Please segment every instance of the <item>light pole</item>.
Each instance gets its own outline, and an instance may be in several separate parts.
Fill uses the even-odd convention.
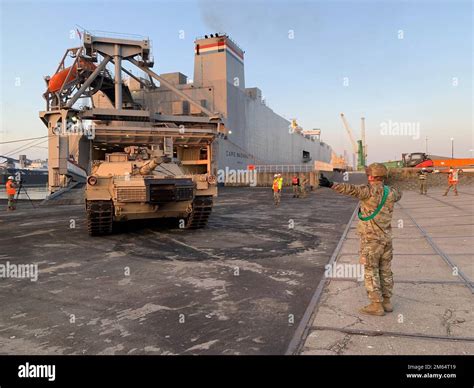
[[[451,138],[451,147],[452,155],[452,159],[454,159],[454,138]]]

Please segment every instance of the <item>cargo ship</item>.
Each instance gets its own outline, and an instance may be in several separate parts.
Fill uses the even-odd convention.
[[[68,49],[54,75],[46,78],[48,87],[43,96],[46,101],[46,110],[40,112],[40,118],[48,128],[56,128],[59,123],[62,130],[79,126],[77,130],[61,133],[68,136],[51,136],[48,144],[49,176],[49,190],[53,192],[75,180],[84,180],[93,160],[102,160],[106,153],[123,151],[121,144],[146,146],[151,141],[159,142],[164,139],[145,140],[145,128],[165,127],[186,131],[186,126],[202,126],[217,121],[224,126],[212,148],[213,175],[219,175],[224,170],[254,170],[268,172],[306,172],[326,168],[331,169],[332,148],[320,140],[319,130],[304,130],[294,120],[289,120],[275,113],[266,103],[259,87],[245,87],[244,51],[226,34],[217,33],[194,40],[194,72],[192,81],[182,72],[156,74],[151,69],[154,64],[150,51],[151,43],[147,40],[134,40],[94,36],[84,31],[83,47]],[[197,162],[197,171],[205,161],[201,154],[207,152],[205,147],[195,154],[188,155],[189,159]],[[90,97],[91,105],[72,109],[79,98]],[[121,63],[125,60],[139,68],[140,76],[124,68]],[[118,54],[107,51],[112,43],[126,51]],[[73,66],[67,67],[64,60],[69,57],[75,58]],[[114,71],[106,67],[114,56]],[[180,142],[180,137],[166,139]],[[81,174],[70,169],[74,166]],[[122,72],[129,76],[122,79]],[[101,52],[101,61],[96,57]]]
[[[223,139],[218,140],[217,155],[218,169],[246,169],[251,165],[295,166],[314,167],[316,162],[328,164],[331,162],[332,150],[330,146],[320,141],[318,136],[310,131],[305,132],[302,128],[276,113],[266,104],[259,87],[245,87],[244,51],[227,34],[212,34],[195,40],[194,45],[194,72],[192,81],[182,72],[159,74],[163,78],[206,108],[223,115],[229,134]],[[127,84],[134,101],[146,109],[165,115],[190,115],[199,114],[199,109],[178,97],[164,85],[151,88],[144,87],[142,82],[129,77]],[[111,100],[101,91],[94,96],[94,106],[107,108],[112,107]]]

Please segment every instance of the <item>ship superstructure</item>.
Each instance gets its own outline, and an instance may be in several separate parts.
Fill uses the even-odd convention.
[[[202,105],[212,111],[221,113],[230,132],[225,139],[220,139],[217,158],[219,169],[230,168],[241,169],[253,164],[262,165],[289,165],[312,164],[316,161],[330,163],[332,150],[330,146],[320,141],[317,137],[304,134],[302,128],[292,126],[292,122],[277,114],[266,104],[258,87],[246,87],[244,65],[244,52],[227,34],[216,34],[195,40],[194,73],[192,83],[188,80],[187,76],[179,72],[160,75]],[[164,85],[150,90],[131,78],[129,85],[135,100],[149,109],[164,114],[176,115],[199,114],[198,109],[178,97]]]

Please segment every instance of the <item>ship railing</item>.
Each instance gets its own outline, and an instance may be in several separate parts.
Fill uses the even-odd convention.
[[[127,33],[109,31],[97,30],[91,30],[89,31],[84,29],[83,32],[85,32],[93,36],[95,36],[105,38],[119,39],[140,40],[148,40],[149,42],[149,37],[144,35]]]
[[[314,164],[302,164],[300,165],[255,165],[255,169],[257,172],[280,173],[288,172],[292,173],[303,172],[309,172],[314,171]]]

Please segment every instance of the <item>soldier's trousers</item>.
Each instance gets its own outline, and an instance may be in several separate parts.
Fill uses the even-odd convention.
[[[281,194],[280,191],[274,191],[274,203],[275,205],[279,205],[280,203],[281,198]]]
[[[427,184],[426,180],[420,180],[419,182],[420,190],[420,194],[427,194]]]
[[[392,295],[393,285],[393,274],[391,270],[391,265],[393,253],[392,240],[384,241],[360,239],[360,251],[361,259],[365,259],[364,277],[365,285],[369,299],[373,302],[382,302],[384,297],[389,299]]]
[[[307,194],[306,189],[306,185],[302,185],[304,184],[300,185],[301,198],[302,197],[306,197]]]
[[[293,196],[297,198],[299,197],[299,186],[297,185],[293,185]]]

